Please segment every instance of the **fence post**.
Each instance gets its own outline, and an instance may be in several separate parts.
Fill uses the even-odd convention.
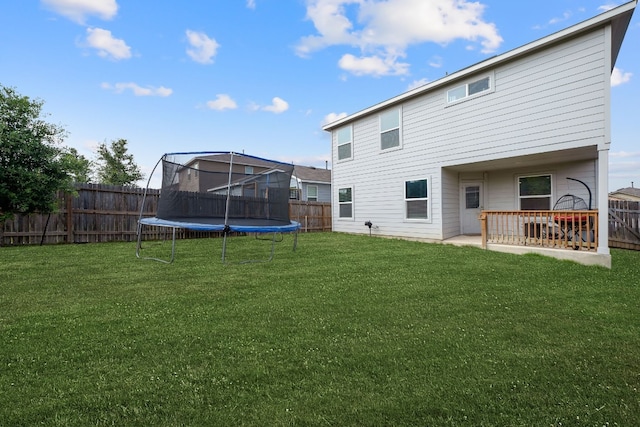
[[[481,237],[482,247],[483,249],[487,249],[487,216],[485,212],[481,212],[479,219],[481,223]]]
[[[69,193],[65,192],[64,195],[66,214],[67,241],[67,243],[74,243],[73,214],[72,210],[73,208],[72,204],[73,195]]]

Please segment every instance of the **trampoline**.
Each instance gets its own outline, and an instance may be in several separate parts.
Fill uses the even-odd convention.
[[[283,233],[294,233],[293,250],[297,248],[297,235],[301,223],[289,219],[289,195],[294,165],[234,152],[182,152],[164,154],[155,166],[149,177],[144,193],[138,223],[136,257],[169,263],[175,260],[177,230],[187,230],[222,233],[222,262],[226,263],[227,238],[234,234],[255,233],[256,239],[261,235],[271,235],[271,250],[267,259],[240,261],[245,262],[272,261],[276,243],[283,241]],[[168,259],[146,256],[142,256],[144,227],[159,227],[171,231],[171,251]],[[148,198],[150,182],[160,163],[162,166],[162,186],[158,199]],[[153,211],[152,201],[157,201],[155,216],[145,216],[145,212]]]

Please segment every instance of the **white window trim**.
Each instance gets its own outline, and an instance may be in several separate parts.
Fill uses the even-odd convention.
[[[456,105],[476,98],[490,94],[495,92],[495,72],[491,71],[490,73],[468,79],[458,83],[453,86],[447,88],[444,92],[445,103],[445,107]],[[489,89],[472,95],[468,95],[468,90],[469,84],[476,82],[483,79],[489,77]],[[452,90],[464,85],[465,87],[466,93],[465,97],[449,102],[448,98],[448,93]]]
[[[432,223],[432,195],[431,186],[432,176],[418,176],[420,177],[410,178],[404,179],[402,183],[403,203],[404,221],[413,223],[417,222],[422,223]],[[406,191],[406,182],[411,181],[417,181],[420,180],[427,180],[427,214],[428,218],[407,218],[407,201],[425,200],[425,198],[407,198]]]
[[[535,177],[544,176],[550,176],[550,188],[551,192],[549,196],[550,198],[549,210],[553,209],[555,197],[554,196],[554,174],[550,172],[542,172],[538,173],[530,173],[517,175],[515,178],[515,184],[516,192],[515,190],[516,202],[516,209],[521,211],[521,199],[528,198],[541,197],[539,196],[520,197],[520,189],[519,182],[521,178]]]
[[[348,161],[353,159],[354,155],[354,146],[353,142],[354,138],[353,131],[353,125],[349,124],[340,128],[336,130],[336,162],[343,162]],[[350,130],[350,139],[348,142],[344,142],[340,143],[338,139],[340,130],[348,127]],[[351,144],[350,156],[342,159],[339,158],[339,147],[343,146],[347,144]]]
[[[380,153],[385,153],[403,149],[403,110],[401,104],[400,106],[394,107],[383,112],[378,115],[378,149]],[[388,113],[394,110],[398,112],[398,133],[399,142],[398,146],[383,149],[382,146],[382,116],[387,113]],[[384,133],[395,129],[397,128],[392,128],[384,130]]]
[[[336,206],[338,206],[336,218],[343,221],[353,221],[355,217],[355,211],[354,204],[355,194],[353,186],[343,186],[338,188],[336,192],[337,200]],[[351,202],[339,202],[340,198],[339,193],[340,189],[345,189],[347,188],[351,189]],[[351,217],[340,217],[340,206],[347,203],[351,204]]]

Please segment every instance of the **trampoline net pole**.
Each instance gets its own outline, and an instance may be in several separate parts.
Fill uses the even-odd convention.
[[[227,189],[226,199],[225,214],[223,237],[222,260],[223,264],[225,262],[226,246],[227,240],[227,236],[229,232],[228,218],[229,214],[230,205],[231,185],[232,180],[233,164],[233,160],[234,152],[230,153],[229,169]]]

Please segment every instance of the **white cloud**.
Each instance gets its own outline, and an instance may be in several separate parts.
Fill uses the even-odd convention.
[[[636,157],[640,158],[640,151],[638,152],[632,152],[622,151],[614,152],[616,151],[611,151],[609,155],[610,157],[615,158],[632,158]]]
[[[255,0],[247,0],[247,8],[252,9],[252,10],[256,8]]]
[[[557,24],[567,20],[571,18],[573,12],[569,11],[565,11],[561,17],[555,17],[549,20],[548,24],[551,25]]]
[[[190,30],[186,30],[187,38],[191,48],[187,49],[187,54],[196,62],[204,64],[213,63],[213,58],[216,54],[217,50],[220,46],[215,39],[211,39],[204,33]]]
[[[424,79],[416,80],[415,80],[411,83],[409,85],[407,89],[409,91],[416,88],[426,85],[430,81],[426,78],[422,78]]]
[[[131,48],[123,41],[125,40],[115,38],[110,31],[98,28],[87,28],[87,36],[86,41],[88,46],[97,50],[99,56],[116,60],[127,59],[131,57]]]
[[[225,94],[218,94],[215,100],[206,102],[208,108],[213,110],[222,111],[230,109],[237,109],[237,104],[229,95]]]
[[[614,66],[614,68],[611,75],[611,87],[613,87],[626,83],[630,81],[632,76],[632,73],[628,72],[623,72],[625,71]]]
[[[272,104],[268,106],[262,107],[262,110],[265,111],[272,112],[278,114],[282,113],[288,110],[289,106],[287,102],[282,99],[278,97],[274,97],[272,100]]]
[[[345,112],[341,112],[343,113],[330,113],[325,116],[323,120],[321,125],[324,126],[328,124],[332,123],[345,117],[347,117],[347,113]]]
[[[632,181],[638,188],[640,185],[640,151],[631,152],[625,151],[611,151],[609,157],[609,178],[610,190],[625,187],[629,187]]]
[[[612,3],[608,3],[598,7],[598,10],[604,12],[615,8],[619,5],[618,4]]]
[[[494,24],[481,20],[485,8],[481,3],[464,0],[391,0],[383,1],[361,0],[307,0],[307,18],[313,22],[318,34],[302,38],[296,48],[297,54],[304,57],[316,51],[330,46],[341,45],[351,46],[360,50],[361,57],[358,61],[355,55],[344,55],[341,61],[342,65],[350,67],[345,70],[360,75],[369,73],[374,75],[391,74],[405,74],[408,69],[408,64],[396,63],[399,58],[404,58],[408,46],[430,42],[444,45],[458,39],[462,39],[479,44],[484,53],[494,52],[503,41]]]
[[[443,60],[442,57],[438,56],[434,56],[429,62],[429,66],[433,67],[434,68],[441,68],[443,64]]]
[[[353,55],[349,54],[345,54],[338,62],[340,68],[353,74],[358,76],[365,75],[381,76],[388,75],[404,75],[408,73],[409,64],[396,62],[395,58],[383,58],[376,56],[363,57],[357,58]]]
[[[77,23],[84,25],[87,17],[93,15],[105,20],[110,20],[117,14],[118,6],[115,0],[41,0],[43,5],[57,13],[64,16]]]
[[[161,86],[156,88],[151,86],[146,87],[142,87],[135,83],[129,82],[120,82],[113,85],[106,83],[102,83],[101,87],[106,90],[111,90],[116,93],[122,93],[126,90],[130,90],[135,96],[152,96],[167,97],[174,93],[172,89]]]

